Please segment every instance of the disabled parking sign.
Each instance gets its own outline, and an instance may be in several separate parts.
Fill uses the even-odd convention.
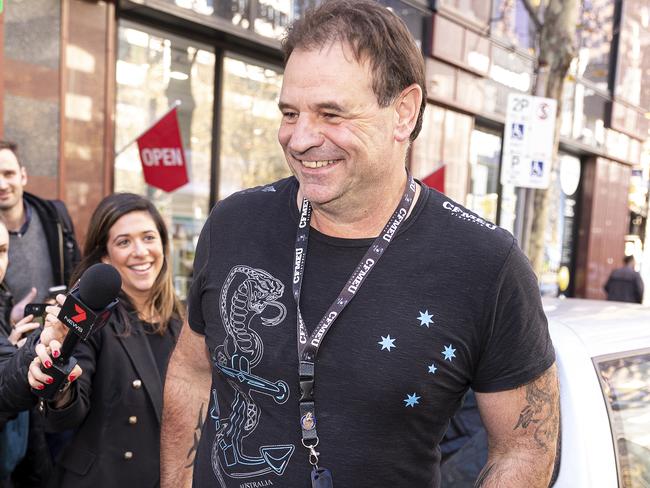
[[[513,185],[519,187],[544,189],[548,188],[550,181],[551,160],[553,149],[557,104],[555,100],[541,97],[511,93],[508,98],[501,168],[501,183],[505,185]]]

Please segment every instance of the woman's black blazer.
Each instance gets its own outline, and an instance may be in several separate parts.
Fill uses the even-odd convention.
[[[163,383],[146,335],[139,323],[133,324],[131,333],[125,336],[118,316],[114,314],[109,323],[102,329],[92,335],[87,342],[78,344],[74,354],[84,372],[73,384],[73,401],[61,410],[45,407],[46,429],[53,431],[77,429],[73,439],[56,461],[54,477],[50,486],[77,488],[81,486],[100,488],[154,487],[159,485],[160,429]],[[166,333],[172,334],[175,343],[182,323],[173,318]]]

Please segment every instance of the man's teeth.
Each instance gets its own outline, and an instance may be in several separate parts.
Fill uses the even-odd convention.
[[[333,160],[324,160],[322,161],[301,161],[303,165],[309,168],[318,168],[326,166],[335,162],[337,161]]]

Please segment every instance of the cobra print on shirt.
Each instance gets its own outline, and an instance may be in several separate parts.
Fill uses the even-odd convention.
[[[216,435],[212,446],[211,461],[213,470],[222,487],[227,488],[224,476],[240,479],[273,474],[282,476],[295,449],[294,444],[252,446],[246,440],[255,430],[261,421],[260,409],[255,400],[255,395],[265,395],[272,398],[276,404],[284,404],[289,398],[290,392],[286,381],[267,379],[253,372],[264,356],[264,344],[254,327],[274,327],[280,325],[286,317],[286,307],[278,301],[285,289],[283,283],[263,270],[241,265],[231,269],[221,289],[219,303],[219,309],[226,336],[223,344],[215,349],[212,359],[216,368],[224,375],[228,383],[235,390],[234,399],[229,406],[229,412],[221,412],[214,389],[213,407],[210,413],[215,423]]]

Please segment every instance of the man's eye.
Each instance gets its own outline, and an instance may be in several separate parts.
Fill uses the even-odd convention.
[[[295,120],[298,116],[299,115],[295,112],[284,112],[283,114],[283,118],[287,120]]]

